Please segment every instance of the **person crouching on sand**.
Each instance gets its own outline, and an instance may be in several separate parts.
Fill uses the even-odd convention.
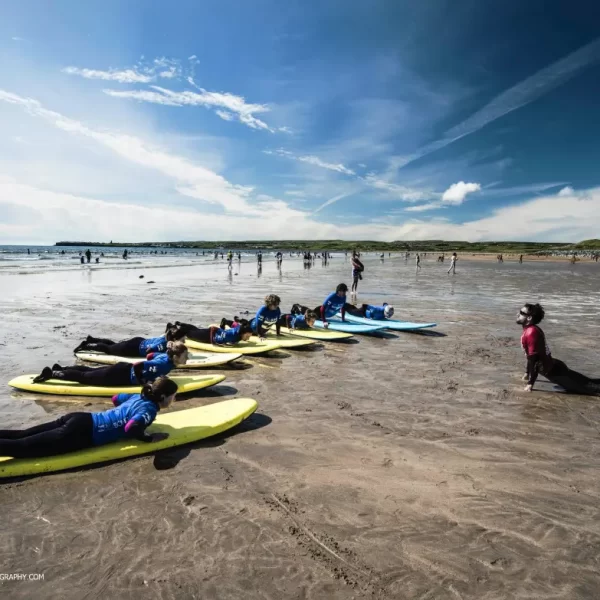
[[[169,434],[163,433],[148,435],[145,430],[154,420],[161,409],[168,408],[175,399],[177,391],[177,383],[166,377],[160,377],[151,383],[146,383],[139,394],[119,394],[112,397],[114,408],[99,413],[79,412],[69,413],[52,422],[42,424],[23,430],[0,430],[0,455],[15,458],[34,458],[64,454],[110,443],[123,439],[133,439],[145,442],[159,441]]]
[[[40,375],[33,379],[33,383],[41,383],[51,379],[74,382],[89,386],[108,387],[127,387],[141,385],[152,382],[159,377],[167,375],[173,369],[184,365],[188,358],[188,349],[182,342],[173,342],[165,353],[149,354],[144,361],[133,364],[126,362],[119,362],[114,365],[98,368],[76,365],[64,367],[58,364],[43,369]]]
[[[521,339],[521,344],[527,358],[526,372],[522,379],[528,381],[524,391],[531,392],[539,373],[545,376],[549,381],[562,387],[568,392],[586,395],[600,395],[600,379],[592,379],[572,370],[563,361],[553,358],[546,342],[545,334],[539,326],[545,315],[545,311],[541,305],[527,303],[519,312],[517,323],[523,327],[523,333]]]

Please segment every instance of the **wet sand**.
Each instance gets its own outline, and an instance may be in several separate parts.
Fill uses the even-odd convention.
[[[461,260],[455,277],[446,275],[447,266],[428,259],[417,276],[412,260],[384,260],[370,259],[359,287],[359,301],[394,303],[398,319],[439,322],[431,334],[387,334],[250,359],[224,372],[228,380],[206,392],[179,401],[173,411],[239,395],[258,399],[259,413],[224,436],[152,456],[0,485],[3,515],[0,550],[2,573],[44,573],[44,581],[0,582],[5,598],[318,599],[379,598],[420,599],[591,599],[599,597],[600,519],[599,515],[600,413],[598,399],[560,394],[542,379],[532,394],[522,392],[524,364],[515,317],[524,300],[542,301],[548,311],[544,326],[553,354],[584,373],[599,376],[596,351],[600,325],[600,273],[596,264],[502,264]],[[304,271],[301,261],[284,258],[282,275],[267,261],[258,279],[255,264],[243,264],[230,278],[225,266],[189,267],[141,271],[62,273],[3,277],[0,381],[71,358],[71,349],[88,333],[120,337],[161,332],[167,320],[179,319],[205,325],[224,315],[255,309],[265,293],[279,293],[287,310],[294,301],[316,304],[341,281],[349,282],[349,263],[340,258]],[[35,424],[70,410],[100,410],[107,405],[89,399],[61,402],[0,387],[0,409],[4,428]]]

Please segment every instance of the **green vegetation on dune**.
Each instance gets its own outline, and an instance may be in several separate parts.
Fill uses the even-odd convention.
[[[369,241],[323,240],[245,241],[186,241],[158,243],[154,242],[136,243],[112,243],[62,241],[55,244],[57,246],[124,247],[185,248],[207,250],[257,250],[270,251],[274,250],[291,251],[349,251],[353,250],[390,252],[395,251],[452,252],[533,254],[560,251],[564,252],[600,249],[600,239],[584,240],[576,244],[568,243],[504,242],[477,242],[430,240],[426,241],[401,241],[389,242]]]

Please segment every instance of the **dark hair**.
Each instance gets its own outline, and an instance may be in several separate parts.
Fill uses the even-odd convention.
[[[173,342],[167,349],[167,353],[170,358],[172,358],[175,356],[181,356],[184,352],[188,352],[188,348],[184,343],[180,342]]]
[[[252,327],[251,326],[249,322],[244,323],[240,324],[240,329],[239,331],[240,335],[247,333],[253,333]]]
[[[340,283],[336,288],[336,293],[341,292],[347,292],[348,290],[348,288],[346,284],[344,283]]]
[[[166,330],[166,337],[167,341],[177,341],[185,337],[186,333],[185,329],[177,325],[173,325],[169,323]]]
[[[524,305],[528,310],[529,314],[531,317],[531,324],[536,325],[541,322],[544,318],[545,312],[542,306],[538,303],[534,304],[527,303]]]
[[[168,396],[177,393],[178,389],[177,383],[165,376],[162,376],[150,383],[145,383],[142,388],[141,395],[150,400],[156,403],[158,403]]]
[[[317,314],[312,310],[307,310],[304,316],[306,320],[317,320]]]

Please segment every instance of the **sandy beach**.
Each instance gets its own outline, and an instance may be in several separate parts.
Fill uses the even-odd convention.
[[[461,257],[454,277],[429,254],[416,275],[414,259],[384,258],[367,257],[358,302],[393,303],[398,319],[439,323],[430,333],[373,335],[244,360],[222,371],[228,378],[220,385],[178,401],[172,411],[238,396],[255,397],[260,410],[235,430],[198,444],[112,464],[0,484],[2,515],[0,558],[3,573],[43,574],[43,580],[0,581],[4,598],[98,598],[332,600],[372,598],[421,600],[594,599],[599,597],[600,515],[600,406],[597,398],[564,395],[541,377],[533,394],[522,392],[524,364],[515,317],[524,301],[541,301],[548,313],[543,325],[553,354],[584,374],[600,377],[596,348],[600,329],[600,266],[594,263],[534,262],[504,264]],[[167,321],[177,319],[201,325],[258,308],[265,294],[278,293],[287,312],[294,301],[317,305],[341,280],[350,283],[350,263],[341,256],[305,269],[301,260],[285,256],[281,272],[267,259],[259,278],[255,262],[244,262],[229,273],[224,261],[172,267],[53,271],[25,275],[1,274],[0,407],[3,428],[30,426],[72,410],[102,410],[108,406],[99,399],[57,399],[13,391],[4,384],[18,374],[39,372],[46,364],[70,362],[73,348],[88,334],[118,338],[161,334]]]

